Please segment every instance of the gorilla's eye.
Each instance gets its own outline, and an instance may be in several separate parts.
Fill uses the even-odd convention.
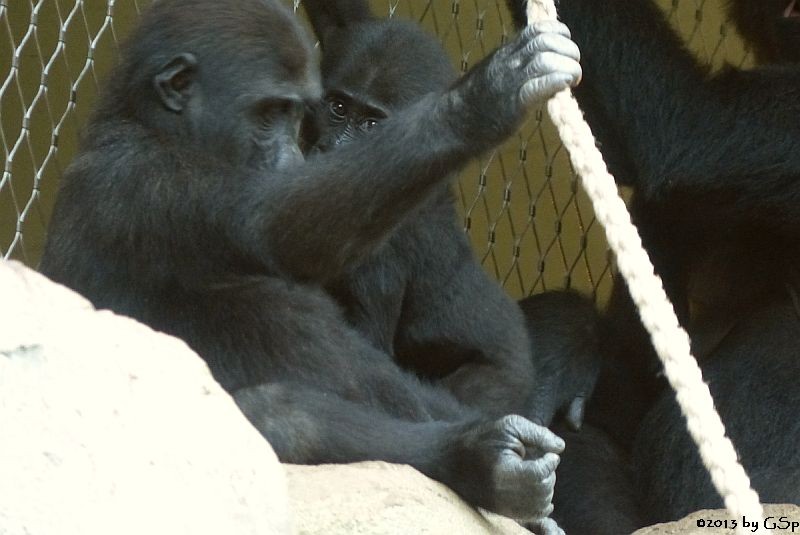
[[[375,127],[378,123],[379,122],[375,119],[371,118],[365,120],[360,124],[360,128],[365,131],[368,131]]]
[[[332,115],[337,119],[341,120],[346,118],[347,110],[345,105],[342,101],[333,99],[329,101],[329,108]]]

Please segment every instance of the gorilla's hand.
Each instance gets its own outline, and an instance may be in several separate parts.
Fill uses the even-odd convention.
[[[465,118],[460,134],[474,142],[488,142],[493,145],[503,140],[515,130],[521,121],[528,106],[543,101],[563,89],[577,84],[581,80],[580,54],[577,46],[570,38],[570,32],[564,24],[556,21],[544,21],[528,26],[510,43],[498,49],[461,78],[447,95],[447,103]]]
[[[513,67],[519,60],[524,67],[524,72],[528,79],[520,91],[520,97],[525,104],[537,103],[548,98],[566,87],[576,85],[581,80],[582,72],[579,62],[580,53],[577,45],[571,40],[569,30],[564,24],[557,21],[541,21],[525,28],[510,47],[510,51],[505,47],[498,51],[497,56],[509,55],[507,63]]]
[[[497,513],[522,521],[546,518],[553,510],[552,501],[555,482],[555,470],[560,460],[558,455],[564,448],[564,441],[544,427],[535,424],[520,416],[510,415],[495,421],[484,421],[462,428],[459,435],[451,441],[440,468],[444,470],[443,480],[470,502]]]

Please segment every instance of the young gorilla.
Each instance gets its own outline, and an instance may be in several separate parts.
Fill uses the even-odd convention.
[[[585,400],[590,396],[599,371],[599,317],[592,301],[574,292],[550,292],[529,297],[515,305],[476,263],[463,230],[459,229],[449,184],[443,182],[440,191],[368,258],[329,287],[346,309],[349,321],[372,341],[417,374],[439,380],[465,401],[490,414],[519,409],[541,425],[549,425],[553,418],[564,416],[573,429],[581,426]],[[304,0],[304,5],[323,48],[322,77],[325,96],[317,117],[317,150],[333,150],[375,132],[384,121],[429,92],[443,89],[455,78],[446,55],[437,42],[413,23],[373,18],[365,2],[350,0]],[[569,459],[566,482],[560,474],[555,486],[553,518],[570,533],[577,527],[603,530],[596,533],[617,534],[620,527],[639,527],[629,468],[608,438],[597,429],[581,435],[563,428],[571,439],[561,461]],[[536,362],[536,376],[519,364]],[[530,357],[525,330],[529,330],[534,361]]]
[[[531,420],[548,427],[555,418],[563,418],[572,430],[579,430],[583,423],[585,404],[592,394],[600,369],[601,362],[600,343],[600,330],[601,320],[593,302],[575,291],[551,291],[529,296],[519,301],[529,332],[539,375],[526,404],[532,412]]]
[[[593,426],[582,426],[584,403],[591,397],[601,364],[602,321],[591,300],[573,291],[553,291],[530,296],[519,302],[529,326],[532,342],[537,351],[541,385],[537,385],[531,396],[530,406],[545,415],[553,415],[555,419],[534,416],[534,420],[549,426],[565,440],[566,446],[561,458],[554,492],[552,517],[569,535],[615,535],[632,532],[645,525],[640,512],[629,455],[620,449],[606,433]]]
[[[469,157],[495,146],[515,130],[529,105],[576,81],[581,74],[563,24],[540,25],[499,50],[448,89],[423,97],[365,140],[304,162],[297,141],[304,109],[321,95],[311,42],[291,14],[275,0],[163,0],[152,5],[124,49],[121,63],[110,77],[80,150],[62,181],[40,270],[89,297],[96,306],[128,315],[183,339],[207,361],[214,375],[267,438],[283,461],[305,463],[346,462],[375,459],[409,464],[452,487],[471,503],[517,518],[537,518],[548,514],[561,441],[554,434],[516,415],[496,419],[477,417],[443,390],[424,385],[348,326],[339,309],[322,288],[369,255]]]
[[[398,226],[381,247],[327,286],[330,292],[344,308],[349,321],[377,347],[394,356],[395,360],[421,377],[442,383],[462,401],[489,415],[517,414],[544,416],[544,411],[555,411],[555,392],[541,384],[548,393],[531,406],[525,395],[538,380],[533,368],[538,359],[536,344],[532,361],[526,326],[520,310],[496,282],[488,277],[475,259],[467,237],[459,226],[449,182],[444,180],[414,214]],[[436,40],[411,21],[385,20],[373,17],[366,2],[359,0],[304,0],[305,7],[324,52],[321,67],[325,99],[317,115],[317,149],[325,152],[345,145],[380,128],[385,121],[428,94],[445,90],[456,77],[445,52]]]
[[[760,495],[771,501],[800,503],[796,482],[800,466],[799,433],[795,407],[800,403],[798,357],[800,240],[800,124],[796,120],[800,99],[800,14],[793,0],[732,0],[728,12],[762,65],[749,71],[729,67],[713,74],[694,59],[651,0],[561,0],[559,11],[583,51],[584,82],[576,93],[600,141],[609,166],[621,183],[633,186],[635,193],[631,208],[642,237],[692,342],[729,434]],[[652,350],[623,286],[618,284],[608,312],[618,351],[596,388],[604,427],[620,441],[634,445],[636,465],[650,521],[667,521],[698,509],[722,506],[686,432],[671,392],[659,390]],[[512,0],[517,22],[524,22],[524,3]],[[594,419],[592,405],[586,417]]]

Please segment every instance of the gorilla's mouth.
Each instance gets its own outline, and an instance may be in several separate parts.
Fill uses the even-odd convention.
[[[784,10],[783,15],[784,18],[796,18],[800,17],[800,11],[797,6],[797,0],[791,0]]]

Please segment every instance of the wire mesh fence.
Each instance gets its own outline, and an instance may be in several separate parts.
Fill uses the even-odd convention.
[[[38,262],[59,178],[75,153],[78,137],[104,75],[116,59],[120,43],[150,0],[0,0],[0,144],[4,159],[0,188],[0,257],[18,259],[34,267]],[[591,207],[569,165],[568,157],[543,111],[534,109],[527,124],[501,148],[481,158],[463,172],[456,186],[464,226],[484,267],[515,297],[554,288],[572,287],[604,298],[611,284],[611,268],[602,229],[595,223]],[[373,11],[379,15],[413,18],[439,37],[456,65],[465,71],[515,33],[503,0],[372,0]],[[660,0],[665,12],[700,57],[718,67],[726,62],[740,65],[749,59],[731,27],[724,25],[720,0]],[[284,0],[302,16],[301,0]]]

